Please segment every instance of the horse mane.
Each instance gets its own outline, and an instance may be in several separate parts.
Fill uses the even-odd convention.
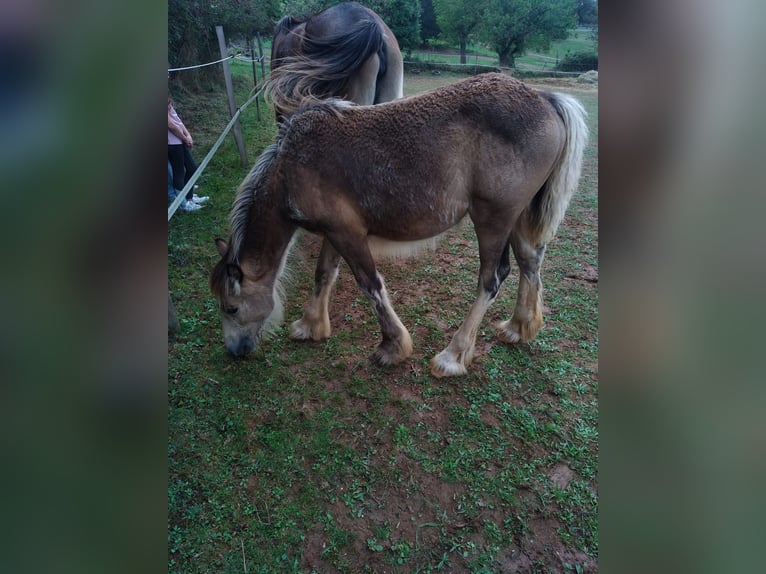
[[[280,144],[284,132],[281,125],[277,142],[265,148],[251,170],[238,188],[229,217],[231,230],[227,253],[215,266],[210,277],[210,290],[220,300],[229,295],[229,266],[239,264],[240,253],[252,216],[252,208],[259,193],[262,193],[273,173]],[[277,326],[282,323],[283,308],[286,254],[283,259],[273,287],[274,308],[264,322],[263,331],[264,337],[272,334]],[[285,253],[288,254],[294,242],[293,237]]]
[[[265,148],[249,173],[237,189],[236,195],[230,215],[230,223],[231,235],[229,244],[228,261],[238,263],[240,251],[250,219],[250,212],[257,193],[265,186],[272,173],[279,147],[278,142]]]

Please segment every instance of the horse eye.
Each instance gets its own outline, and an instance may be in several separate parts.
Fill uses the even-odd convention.
[[[237,313],[238,309],[238,307],[232,306],[228,307],[226,307],[225,312],[228,314],[232,315]]]

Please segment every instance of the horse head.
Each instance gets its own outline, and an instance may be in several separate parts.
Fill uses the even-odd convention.
[[[211,290],[220,303],[219,310],[222,321],[225,344],[229,352],[235,356],[243,356],[249,354],[259,343],[275,309],[274,287],[267,281],[259,280],[257,276],[243,270],[239,263],[230,261],[228,255],[229,246],[227,242],[219,238],[216,242],[217,249],[222,258],[214,269],[211,278]]]

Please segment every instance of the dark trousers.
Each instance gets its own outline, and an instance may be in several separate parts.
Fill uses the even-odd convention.
[[[171,165],[173,174],[173,187],[178,191],[182,190],[193,174],[197,170],[197,165],[192,156],[188,148],[183,144],[168,144],[168,159]],[[190,190],[186,196],[186,200],[191,199],[194,190]]]

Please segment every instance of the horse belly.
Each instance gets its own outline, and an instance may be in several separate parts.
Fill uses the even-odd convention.
[[[436,236],[417,241],[395,241],[372,235],[368,236],[368,246],[372,255],[376,260],[381,258],[396,259],[402,259],[416,256],[426,252],[434,251],[442,239],[444,235],[443,233]]]

